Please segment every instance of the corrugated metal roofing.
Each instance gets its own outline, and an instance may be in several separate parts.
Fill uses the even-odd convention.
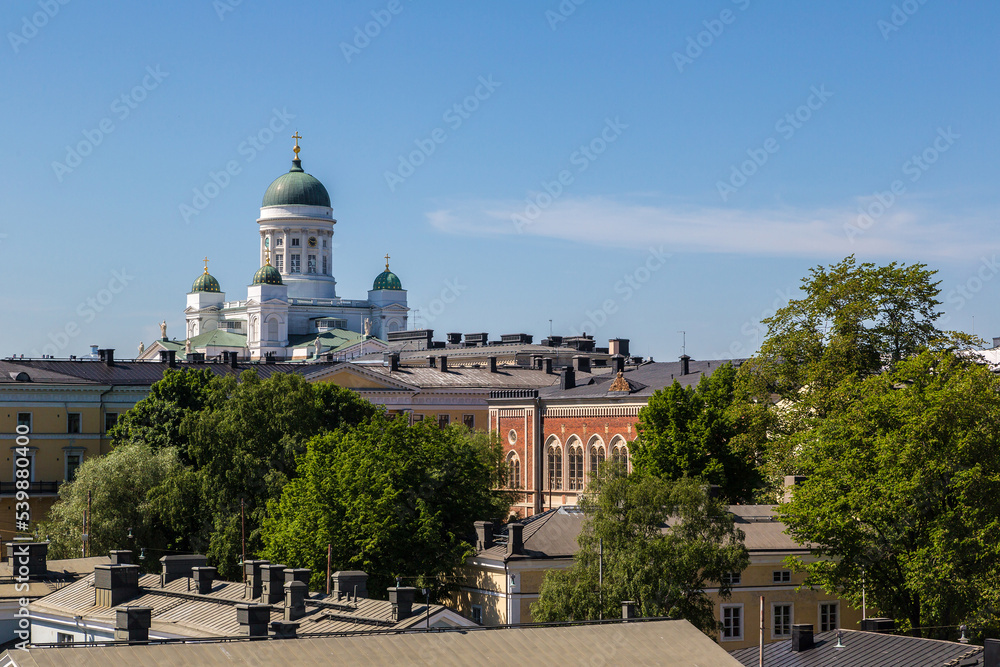
[[[165,371],[169,368],[168,364],[156,362],[117,361],[110,367],[101,361],[61,360],[17,360],[5,359],[0,361],[0,384],[23,384],[16,381],[10,374],[27,373],[33,384],[87,384],[149,386],[162,378]],[[254,370],[262,379],[278,373],[294,373],[305,376],[333,366],[336,362],[315,363],[239,364],[236,370],[223,363],[178,363],[178,368],[198,370],[206,369],[220,376],[237,375],[248,369]]]
[[[528,517],[520,521],[524,526],[522,534],[525,554],[514,558],[571,558],[578,550],[577,537],[582,528],[585,515],[574,506],[565,506]],[[735,526],[745,532],[744,544],[751,554],[770,551],[792,552],[807,551],[808,547],[797,544],[785,531],[785,525],[774,518],[774,505],[730,505],[729,510],[735,517]],[[478,552],[477,557],[503,561],[506,555],[506,544],[496,544],[489,548]]]
[[[52,648],[9,651],[2,656],[18,667],[51,667],[99,665],[107,667],[145,665],[227,665],[273,666],[278,665],[409,665],[459,667],[471,665],[622,665],[682,667],[738,667],[739,663],[686,620],[658,620],[654,621],[597,625],[484,629],[457,631],[243,642],[78,648]]]
[[[852,630],[843,630],[843,648],[837,648],[837,631],[815,634],[815,646],[805,652],[792,652],[790,640],[766,644],[764,648],[764,664],[768,667],[828,667],[834,665],[838,667],[942,667],[953,661],[956,666],[962,658],[982,657],[982,647],[960,643]],[[759,649],[755,647],[735,651],[731,654],[745,667],[756,667],[759,663]],[[961,662],[971,667],[982,663],[978,661],[970,663]]]
[[[199,595],[187,577],[176,579],[160,587],[160,575],[150,574],[140,578],[140,594],[127,602],[131,606],[147,606],[152,608],[152,633],[197,637],[241,636],[244,632],[236,619],[236,604],[254,602],[244,598],[245,588],[244,583],[217,581],[208,595]],[[307,615],[300,619],[300,633],[347,632],[382,627],[403,628],[418,624],[424,620],[428,611],[428,606],[416,599],[410,617],[399,622],[393,621],[391,603],[384,600],[363,599],[337,601],[318,593],[311,593],[307,601]],[[94,578],[92,574],[31,604],[31,611],[70,617],[77,616],[104,623],[114,623],[115,609],[95,606]],[[283,619],[283,607],[280,603],[273,606],[270,621]],[[445,611],[445,606],[431,604],[430,609],[430,623],[434,624],[435,616]]]
[[[617,398],[637,398],[648,399],[655,391],[672,385],[674,381],[685,387],[697,385],[703,375],[709,375],[724,364],[728,363],[738,368],[746,359],[718,360],[707,360],[701,361],[691,359],[689,363],[689,373],[682,375],[682,362],[657,362],[647,363],[625,371],[623,375],[636,390],[624,396],[611,395]],[[595,375],[579,372],[575,376],[576,388],[563,390],[553,386],[540,390],[539,397],[549,400],[557,399],[608,398],[609,383],[614,380],[615,374]]]

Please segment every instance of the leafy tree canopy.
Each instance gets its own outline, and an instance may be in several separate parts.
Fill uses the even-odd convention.
[[[89,554],[106,555],[110,550],[143,546],[150,548],[158,559],[169,546],[171,537],[164,527],[160,516],[149,500],[150,492],[172,476],[181,473],[183,469],[176,449],[168,447],[154,451],[146,445],[128,444],[115,448],[105,456],[87,459],[79,468],[73,481],[63,484],[59,491],[59,497],[40,529],[50,540],[50,558],[58,559],[82,556],[82,538],[85,514],[90,500]],[[128,541],[127,536],[131,529],[134,540]],[[149,565],[156,566],[155,558],[150,558]]]
[[[760,484],[752,454],[735,448],[733,439],[740,427],[730,409],[734,396],[735,369],[729,364],[724,364],[708,376],[703,376],[696,388],[682,388],[676,380],[672,386],[656,391],[640,412],[637,427],[638,437],[632,444],[635,470],[671,481],[684,477],[694,477],[720,486],[724,497],[730,502],[744,502],[751,499],[754,489]]]
[[[262,381],[254,370],[246,370],[237,378],[216,376],[209,371],[168,370],[161,381],[154,384],[149,395],[121,418],[112,433],[113,452],[130,444],[155,453],[169,449],[179,463],[151,488],[121,487],[117,478],[109,477],[108,493],[136,502],[159,518],[159,533],[156,541],[135,540],[139,547],[204,552],[225,578],[238,577],[241,553],[241,503],[245,515],[247,555],[258,554],[262,546],[259,529],[269,499],[278,498],[287,480],[295,475],[295,460],[311,437],[378,418],[383,411],[349,390],[328,383],[312,384],[295,374],[277,373]],[[108,538],[111,547],[125,547],[128,521],[110,522],[119,531],[117,539]],[[117,510],[124,516],[131,510],[124,505]]]
[[[730,595],[730,586],[722,581],[725,574],[742,571],[749,565],[749,555],[743,543],[744,536],[721,500],[710,498],[703,484],[689,477],[667,482],[652,476],[624,475],[613,465],[602,467],[593,492],[580,503],[586,515],[572,569],[547,571],[538,600],[531,606],[533,618],[538,621],[562,621],[621,617],[621,600],[635,600],[642,616],[667,616],[686,619],[714,638],[719,628],[714,618],[714,604],[703,591],[708,586],[718,586],[724,599]],[[603,559],[603,586],[599,586],[599,568]]]
[[[998,620],[996,582],[1000,573],[1000,410],[1000,381],[987,369],[951,352],[927,352],[899,362],[892,372],[841,385],[835,398],[845,407],[816,425],[804,447],[801,466],[808,479],[795,487],[791,502],[780,507],[781,515],[794,539],[815,544],[820,562],[799,564],[818,585],[842,592],[854,605],[860,606],[863,581],[869,605],[915,629],[964,623],[997,634]],[[930,636],[946,636],[948,629],[925,631]]]
[[[331,544],[334,569],[359,569],[369,573],[369,591],[381,595],[397,575],[434,589],[437,577],[459,565],[472,550],[469,540],[476,517],[506,515],[512,500],[506,493],[497,491],[502,481],[502,448],[485,434],[471,433],[459,424],[442,429],[426,421],[408,427],[404,420],[378,419],[312,439],[298,462],[298,476],[287,483],[279,499],[271,501],[262,529],[265,557],[293,566],[313,568],[313,586],[323,586],[327,562],[327,544]]]

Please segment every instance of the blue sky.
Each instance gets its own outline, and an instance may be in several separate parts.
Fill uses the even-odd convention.
[[[863,261],[923,262],[938,270],[949,328],[1000,336],[997,215],[999,43],[994,36],[1000,5],[984,1],[796,3],[749,0],[608,3],[595,0],[483,3],[388,0],[343,3],[183,0],[151,6],[146,3],[15,0],[0,9],[0,181],[3,185],[0,354],[83,354],[93,342],[131,357],[139,341],[153,341],[163,318],[180,334],[186,295],[206,256],[229,299],[243,298],[256,267],[259,202],[269,182],[289,168],[293,132],[301,133],[303,166],[328,186],[337,218],[334,269],[340,296],[363,299],[388,252],[422,326],[445,332],[534,333],[579,333],[632,339],[634,353],[667,360],[681,353],[682,330],[694,358],[746,356],[761,342],[759,321],[794,294],[807,269],[855,254]]]

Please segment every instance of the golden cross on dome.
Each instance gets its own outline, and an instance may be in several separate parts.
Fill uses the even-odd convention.
[[[208,261],[207,255],[203,260],[205,264],[204,273],[207,274],[208,274],[208,265],[209,259]]]
[[[270,266],[270,253],[269,249],[265,247],[265,265]]]
[[[386,263],[386,271],[390,270],[389,269],[389,263],[390,255],[387,253],[386,257],[385,255]]]
[[[295,159],[299,159],[300,148],[298,144],[298,140],[302,138],[297,131],[292,137],[295,141],[295,145],[293,151],[295,154]]]

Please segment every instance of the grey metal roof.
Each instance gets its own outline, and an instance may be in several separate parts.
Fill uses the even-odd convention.
[[[525,554],[511,557],[518,559],[572,558],[578,550],[577,537],[582,529],[585,516],[577,506],[564,506],[531,516],[520,521],[524,526],[522,536]],[[773,505],[729,505],[729,512],[735,516],[735,526],[745,532],[744,544],[751,554],[772,551],[791,552],[808,551],[808,546],[799,545],[786,533],[784,524],[776,520]],[[500,541],[489,548],[478,552],[477,557],[493,560],[503,561],[506,556],[505,536],[500,534]]]
[[[815,646],[807,651],[793,652],[789,640],[764,645],[764,664],[768,667],[828,667],[832,665],[839,667],[942,667],[946,665],[969,667],[982,664],[982,647],[960,643],[852,630],[843,630],[843,648],[837,648],[837,631],[815,634]],[[736,650],[731,655],[746,667],[756,667],[759,663],[759,647]]]
[[[576,388],[563,390],[556,386],[540,390],[539,397],[546,399],[573,399],[606,398],[610,396],[617,398],[638,398],[647,399],[657,390],[672,385],[674,381],[685,387],[697,385],[703,375],[709,375],[724,364],[729,363],[735,367],[740,366],[746,359],[718,360],[709,360],[701,361],[691,359],[689,363],[688,373],[682,375],[682,362],[650,362],[626,370],[622,376],[635,388],[628,394],[609,394],[608,389],[616,374],[603,372],[595,374],[580,372],[575,373]]]
[[[192,587],[189,591],[189,579],[184,577],[171,581],[161,588],[159,575],[151,574],[140,577],[140,594],[127,602],[132,606],[147,606],[152,608],[152,634],[165,633],[191,637],[241,636],[242,631],[236,617],[235,604],[253,601],[244,598],[245,584],[236,582],[215,581],[210,594],[200,595]],[[429,608],[419,599],[413,604],[411,617],[398,622],[392,620],[391,602],[364,598],[340,601],[318,593],[311,593],[306,602],[307,614],[300,621],[299,633],[347,632],[375,628],[402,628],[423,623]],[[91,574],[31,604],[31,611],[72,617],[80,616],[92,621],[114,624],[115,609],[95,606],[94,574]],[[270,621],[283,619],[283,607],[280,603],[273,606]],[[444,606],[431,604],[430,611],[432,625],[436,614],[446,611]]]
[[[427,633],[421,632],[266,641],[78,648],[34,648],[27,651],[11,650],[0,656],[0,665],[16,667],[62,667],[69,665],[108,667],[146,665],[186,666],[243,665],[272,667],[276,665],[350,665],[354,666],[405,665],[464,667],[471,665],[622,665],[684,667],[738,667],[739,663],[686,620],[656,620],[639,622],[592,625],[481,629]]]
[[[116,360],[111,367],[100,361],[66,360],[22,360],[2,359],[0,363],[0,384],[28,384],[14,379],[21,372],[27,373],[33,384],[82,385],[88,384],[148,386],[163,378],[164,372],[170,367],[166,363],[124,360]],[[236,370],[223,363],[195,363],[177,362],[178,369],[207,369],[219,376],[238,375],[248,369],[254,370],[263,379],[278,373],[291,373],[307,375],[332,366],[335,362],[314,363],[238,364]]]
[[[391,372],[388,366],[362,366],[363,370],[423,388],[439,387],[472,388],[531,388],[546,387],[560,381],[557,373],[548,374],[541,370],[512,367],[501,367],[493,374],[486,368],[455,367],[444,371],[435,368],[403,367]]]

